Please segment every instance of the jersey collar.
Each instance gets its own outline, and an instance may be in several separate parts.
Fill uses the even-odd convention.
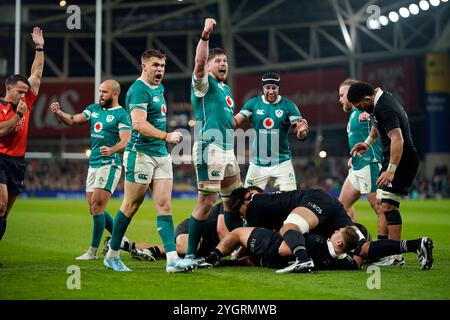
[[[141,77],[140,77],[136,80],[140,80],[141,81],[146,85],[152,89],[157,89],[158,87],[158,85],[152,85],[146,81]]]
[[[346,253],[340,254],[342,255],[337,255],[334,249],[330,239],[329,240],[328,238],[327,243],[328,250],[331,256],[336,259],[344,259],[347,255]]]
[[[107,109],[104,109],[108,111],[116,110],[121,108],[123,107],[119,105],[119,106]]]
[[[381,88],[378,88],[378,90],[374,98],[374,107],[376,106],[379,99],[384,92],[383,92]]]
[[[282,96],[280,95],[279,94],[275,102],[271,103],[268,101],[266,99],[264,95],[261,96],[262,98],[263,103],[268,104],[273,104],[271,105],[278,104],[281,100]]]

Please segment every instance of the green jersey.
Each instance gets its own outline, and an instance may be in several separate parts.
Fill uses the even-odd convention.
[[[263,96],[251,98],[242,108],[240,113],[246,117],[250,122],[255,131],[255,136],[253,140],[251,162],[256,165],[261,166],[271,166],[291,159],[291,152],[289,148],[288,137],[289,131],[291,124],[302,118],[296,105],[290,100],[279,95],[276,102],[270,104]]]
[[[232,96],[230,88],[225,84],[216,80],[214,77],[209,75],[202,79],[196,79],[194,75],[192,79],[191,96],[191,100],[196,120],[195,131],[195,142],[203,145],[207,145],[211,143],[215,144],[224,150],[232,150],[234,147],[234,139],[233,118],[235,105]]]
[[[156,86],[152,86],[139,79],[137,79],[131,86],[127,92],[125,105],[129,112],[135,109],[140,109],[147,112],[147,116],[146,120],[154,127],[164,132],[167,132],[166,125],[167,104],[164,98],[164,88],[162,84]],[[138,131],[132,130],[132,136],[126,148],[126,151],[137,151],[151,156],[162,157],[168,155],[168,153],[165,141],[155,138],[143,136]]]
[[[367,138],[370,133],[371,129],[371,123],[369,119],[361,121],[358,119],[363,112],[354,107],[354,110],[350,113],[348,125],[347,124],[348,142],[351,150],[356,143],[363,142]],[[369,150],[360,157],[357,155],[352,156],[352,167],[354,170],[358,170],[364,167],[369,164],[374,163],[378,163],[382,161],[382,150],[380,141],[378,139],[370,146]]]
[[[100,105],[96,103],[88,106],[83,112],[84,116],[90,121],[91,152],[89,160],[89,167],[96,168],[110,164],[117,165],[121,165],[121,160],[118,153],[114,153],[108,156],[103,156],[100,152],[100,147],[103,146],[111,147],[117,144],[120,139],[119,131],[126,130],[131,130],[130,125],[130,121],[128,112],[120,106],[107,109],[100,106]]]

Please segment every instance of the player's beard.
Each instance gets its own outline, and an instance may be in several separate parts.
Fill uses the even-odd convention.
[[[107,99],[104,99],[103,105],[100,101],[100,105],[104,108],[110,108],[113,102],[113,99],[111,98]]]

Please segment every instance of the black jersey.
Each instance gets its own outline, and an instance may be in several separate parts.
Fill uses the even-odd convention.
[[[219,244],[220,240],[217,231],[217,223],[219,215],[223,214],[223,202],[217,204],[212,208],[206,223],[205,229],[204,233],[202,237],[205,244],[205,251],[209,250],[208,254]],[[210,250],[208,249],[213,248]]]
[[[262,227],[271,230],[279,230],[282,226],[288,215],[297,207],[305,207],[312,211],[319,219],[319,225],[314,228],[315,233],[328,237],[337,229],[353,224],[342,205],[337,199],[321,189],[304,189],[292,191],[276,193],[260,194],[254,195],[250,203],[247,208],[246,215],[247,226],[252,227]]]
[[[376,103],[371,119],[373,124],[377,129],[382,146],[383,158],[383,164],[385,167],[389,163],[390,157],[390,149],[391,141],[387,134],[393,129],[398,128],[401,130],[404,141],[402,159],[405,158],[414,157],[417,152],[412,140],[410,126],[406,112],[402,106],[391,93],[384,91]]]
[[[358,265],[351,255],[347,254],[344,254],[338,257],[331,254],[329,247],[327,238],[316,234],[311,234],[313,235],[309,235],[305,238],[306,242],[306,247],[308,254],[313,260],[316,267],[320,269],[331,269],[348,270],[354,270],[359,269]]]
[[[206,223],[201,239],[200,246],[196,254],[201,257],[206,256],[212,251],[213,251],[220,241],[217,231],[217,223],[219,215],[223,213],[223,203],[218,203],[212,208]],[[188,234],[189,228],[189,217],[176,226],[175,233],[175,238],[182,234]]]

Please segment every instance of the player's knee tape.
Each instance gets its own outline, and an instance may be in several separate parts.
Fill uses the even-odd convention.
[[[286,219],[283,223],[284,224],[288,224],[288,223],[297,225],[299,228],[301,233],[304,234],[309,232],[309,225],[307,221],[302,217],[299,215],[294,213],[290,213]]]
[[[228,201],[230,196],[232,192],[238,188],[242,187],[242,182],[240,181],[235,181],[235,182],[228,186],[220,189],[220,193],[221,197],[224,202]]]
[[[219,193],[220,191],[220,184],[199,184],[198,187],[198,191],[203,194],[212,194]]]
[[[392,210],[384,213],[387,224],[388,225],[401,225],[402,223],[402,219],[399,211],[397,210]]]
[[[285,184],[279,184],[278,186],[279,190],[283,192],[296,190],[297,188],[297,184],[295,183],[287,183]]]

